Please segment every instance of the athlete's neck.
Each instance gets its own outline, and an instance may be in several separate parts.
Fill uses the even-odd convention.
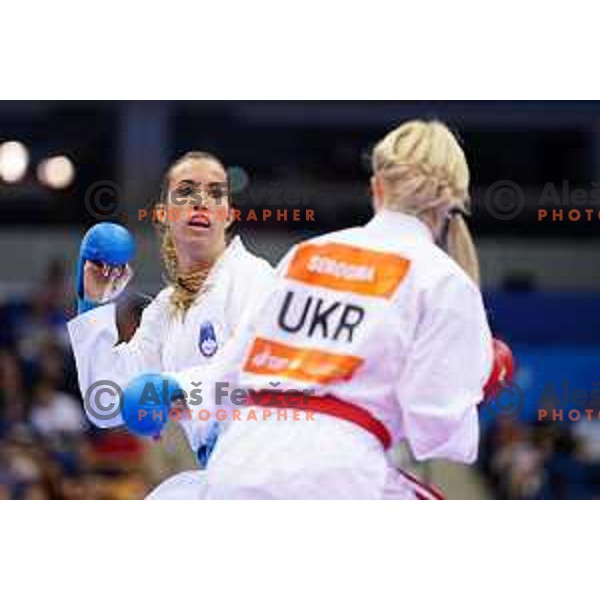
[[[178,256],[179,266],[179,270],[182,275],[190,274],[214,265],[224,252],[226,248],[226,244],[225,243],[217,245],[209,251],[202,252],[202,254],[197,256],[192,253],[183,252]]]

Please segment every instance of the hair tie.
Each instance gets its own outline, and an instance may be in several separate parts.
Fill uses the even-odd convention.
[[[447,216],[448,219],[452,218],[458,215],[460,215],[466,218],[470,217],[471,215],[470,211],[466,208],[462,206],[454,206],[448,211]]]

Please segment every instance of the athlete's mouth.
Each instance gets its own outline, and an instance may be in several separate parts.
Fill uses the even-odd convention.
[[[194,211],[189,220],[188,221],[188,225],[195,227],[203,228],[207,229],[211,227],[211,220],[210,215],[208,211]]]

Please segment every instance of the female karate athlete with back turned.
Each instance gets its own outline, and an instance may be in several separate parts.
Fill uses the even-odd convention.
[[[469,172],[464,153],[452,133],[440,122],[411,121],[390,132],[374,148],[371,186],[376,215],[367,225],[334,232],[294,246],[279,265],[277,281],[257,316],[234,337],[217,362],[181,373],[163,375],[189,395],[200,380],[205,401],[225,384],[247,392],[245,406],[229,398],[227,428],[212,455],[198,498],[416,498],[415,484],[390,467],[385,451],[392,445],[406,439],[418,461],[439,458],[469,463],[476,459],[479,433],[477,408],[489,378],[503,376],[494,365],[493,345],[479,289],[477,256],[463,215],[468,201]],[[131,382],[125,393],[125,408],[138,405],[140,391],[153,376],[142,376]],[[203,423],[192,410],[190,424],[202,437]],[[445,238],[448,254],[435,244]]]
[[[223,164],[213,155],[203,152],[190,152],[172,164],[165,174],[157,214],[162,217],[161,234],[162,254],[170,282],[143,312],[140,326],[130,342],[118,344],[114,302],[101,302],[123,288],[131,274],[127,263],[133,253],[131,236],[122,226],[108,223],[97,224],[86,235],[82,244],[78,269],[79,316],[67,324],[76,360],[80,387],[88,417],[98,427],[115,427],[123,424],[121,414],[106,397],[89,393],[97,382],[108,380],[122,387],[139,373],[150,371],[179,370],[206,364],[213,360],[247,314],[259,305],[273,281],[273,270],[267,262],[249,252],[237,236],[227,243],[227,228],[231,221],[222,217],[229,207],[228,178]],[[180,474],[162,484],[151,496],[161,498],[185,496],[185,487],[201,474],[197,471]],[[201,444],[187,423],[181,422],[192,448],[205,461],[207,447]],[[208,444],[214,444],[215,428]]]

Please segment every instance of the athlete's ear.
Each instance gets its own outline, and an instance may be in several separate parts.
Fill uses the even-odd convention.
[[[379,212],[383,207],[384,201],[383,186],[381,180],[377,175],[373,175],[370,180],[372,200],[373,206],[375,212]]]
[[[234,221],[233,214],[234,207],[230,206],[227,211],[227,216],[225,222],[225,230],[227,230],[230,228]]]
[[[232,200],[230,196],[228,199],[227,205],[227,209],[225,223],[225,230],[228,230],[230,228],[234,221],[234,214],[233,212],[235,208],[232,202]]]

